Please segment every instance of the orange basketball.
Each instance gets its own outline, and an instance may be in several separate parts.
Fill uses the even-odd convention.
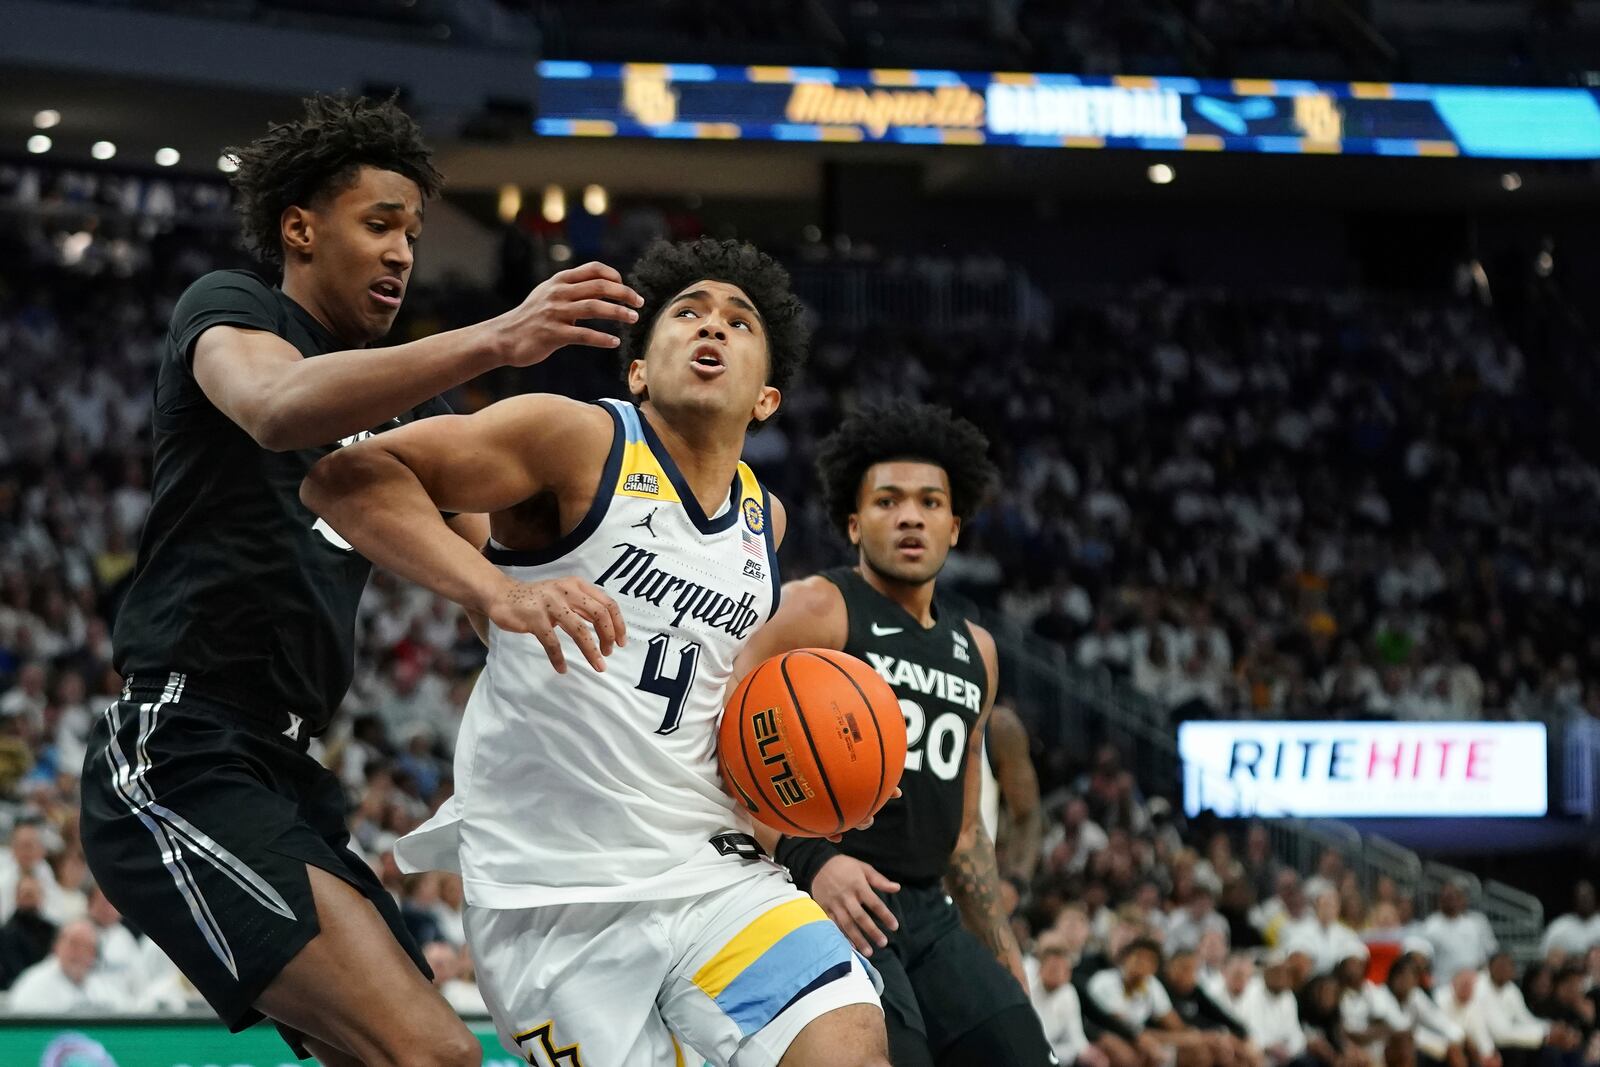
[[[719,761],[726,786],[756,820],[793,837],[827,836],[857,826],[879,810],[897,786],[905,765],[907,740],[904,718],[893,690],[867,663],[843,652],[811,647],[787,652],[766,660],[740,682],[727,703],[719,732]]]

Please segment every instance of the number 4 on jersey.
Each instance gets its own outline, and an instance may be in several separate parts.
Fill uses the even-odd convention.
[[[641,677],[635,689],[668,699],[667,708],[661,724],[655,732],[661,735],[671,734],[679,727],[685,702],[697,669],[701,645],[687,641],[679,653],[676,672],[672,677],[663,676],[662,669],[670,639],[665,633],[652,636],[647,645],[647,653]]]

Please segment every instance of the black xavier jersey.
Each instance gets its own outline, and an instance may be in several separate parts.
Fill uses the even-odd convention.
[[[122,674],[185,672],[195,692],[204,689],[250,710],[295,712],[313,733],[321,732],[347,690],[353,673],[356,608],[372,567],[299,501],[299,488],[307,472],[325,453],[369,434],[298,451],[270,452],[210,403],[192,374],[192,347],[206,328],[225,324],[271,332],[282,337],[308,358],[350,347],[338,341],[288,296],[247,271],[209,273],[189,287],[174,308],[155,388],[153,500],[141,537],[132,584],[115,620],[114,664]],[[373,432],[450,409],[434,399]]]
[[[848,832],[838,847],[841,851],[871,864],[887,877],[909,884],[929,883],[944,876],[961,827],[968,746],[985,701],[988,677],[967,620],[935,598],[933,627],[925,629],[901,607],[871,587],[855,568],[838,568],[822,574],[841,590],[848,613],[848,636],[843,650],[869,663],[890,684],[899,699],[907,726],[907,760],[901,783],[902,797],[888,801],[868,830]]]

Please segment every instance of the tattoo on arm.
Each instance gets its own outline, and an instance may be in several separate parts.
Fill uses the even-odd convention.
[[[961,914],[964,924],[994,954],[1001,964],[1014,973],[1021,974],[1021,952],[1011,928],[1009,918],[1003,911],[999,888],[999,876],[992,843],[980,826],[969,847],[959,848],[953,853],[947,872],[947,887]]]

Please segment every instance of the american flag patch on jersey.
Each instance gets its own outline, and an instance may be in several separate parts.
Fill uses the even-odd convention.
[[[762,536],[751,532],[748,528],[741,527],[743,546],[748,555],[758,558],[766,558],[766,547]]]

